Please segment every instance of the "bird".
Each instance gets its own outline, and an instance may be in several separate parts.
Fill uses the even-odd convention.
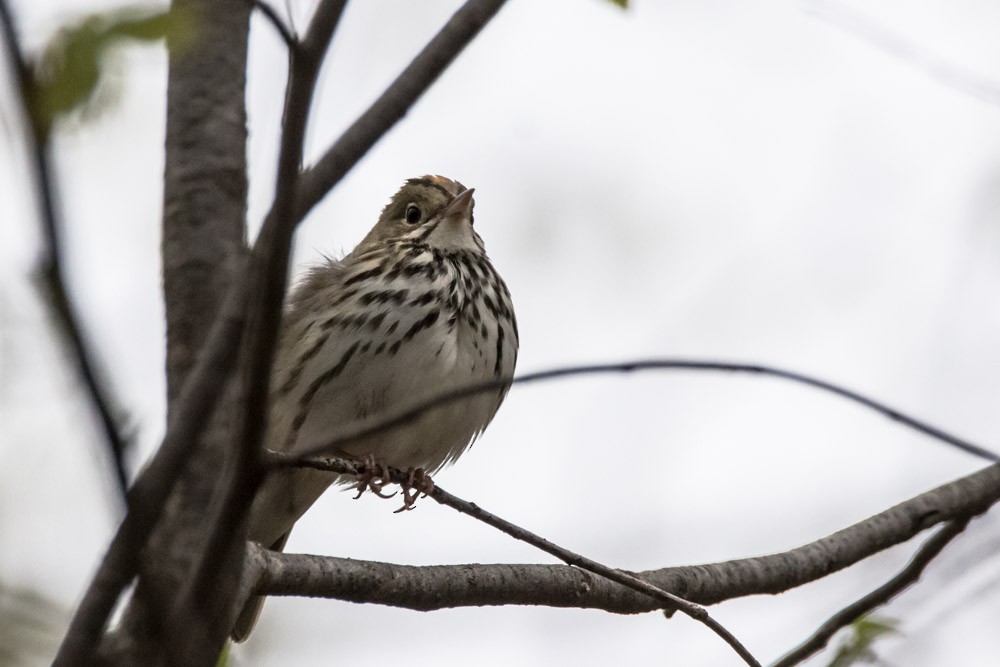
[[[408,179],[381,212],[377,222],[355,249],[339,260],[329,258],[309,270],[288,296],[271,375],[269,421],[265,442],[269,449],[293,454],[311,451],[362,425],[371,424],[448,392],[494,381],[498,388],[435,407],[409,422],[349,442],[327,453],[431,475],[463,454],[490,423],[507,394],[514,372],[520,340],[509,290],[488,257],[481,237],[474,228],[474,190],[440,175]],[[346,484],[353,479],[317,470],[297,468],[273,471],[263,481],[250,509],[248,538],[269,549],[282,551],[295,522],[331,484]],[[230,635],[236,642],[247,640],[259,614],[264,597],[252,598],[245,604]]]

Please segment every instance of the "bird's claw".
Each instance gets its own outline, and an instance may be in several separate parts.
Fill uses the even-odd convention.
[[[382,498],[393,498],[398,492],[388,493],[384,492],[384,487],[392,482],[388,467],[376,461],[373,455],[369,454],[362,458],[363,471],[358,477],[358,481],[354,488],[357,492],[353,499],[359,499],[365,492],[369,491]],[[429,474],[422,468],[412,468],[407,469],[407,479],[400,485],[403,496],[403,505],[395,513],[412,510],[419,497],[427,497],[434,492],[435,486]]]
[[[384,466],[376,461],[373,455],[368,454],[361,460],[365,470],[359,477],[358,481],[355,487],[357,493],[354,498],[356,500],[362,496],[365,491],[369,491],[382,498],[391,498],[398,492],[386,493],[383,490],[385,486],[391,483],[388,469]]]
[[[407,479],[405,483],[401,485],[404,501],[403,506],[393,513],[398,513],[414,509],[416,501],[419,497],[426,497],[432,494],[435,487],[432,479],[423,468],[416,468],[410,467],[407,472]]]

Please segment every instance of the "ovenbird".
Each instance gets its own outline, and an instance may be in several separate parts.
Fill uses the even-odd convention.
[[[312,269],[290,295],[271,379],[270,423],[266,440],[269,449],[295,453],[337,438],[337,434],[401,411],[448,391],[496,379],[512,379],[518,348],[517,327],[507,287],[487,257],[482,240],[473,228],[473,190],[439,175],[409,179],[381,212],[378,222],[350,254]],[[427,411],[413,421],[350,443],[334,454],[432,473],[458,458],[489,423],[507,393],[505,388],[478,394]],[[249,538],[273,549],[282,549],[294,523],[332,483],[349,481],[321,471],[298,469],[269,474],[256,497],[250,515]],[[263,599],[249,601],[231,634],[238,642],[247,638]]]

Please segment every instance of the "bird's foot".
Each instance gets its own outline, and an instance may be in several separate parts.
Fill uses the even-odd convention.
[[[390,498],[396,495],[396,492],[386,494],[383,490],[386,485],[391,483],[388,467],[377,462],[373,454],[366,454],[361,461],[364,467],[364,471],[359,477],[355,489],[357,493],[354,498],[355,500],[361,497],[365,491],[369,491],[382,498]]]
[[[426,497],[430,495],[434,492],[435,486],[431,476],[422,468],[416,468],[410,467],[407,472],[407,479],[405,483],[401,485],[404,503],[395,513],[411,510],[415,507],[416,500],[420,497]]]

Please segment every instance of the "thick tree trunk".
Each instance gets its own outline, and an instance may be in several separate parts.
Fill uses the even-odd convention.
[[[194,42],[170,50],[167,104],[166,153],[163,204],[163,279],[167,329],[166,363],[169,412],[197,357],[233,277],[233,269],[245,253],[245,220],[247,185],[245,148],[247,136],[244,100],[246,60],[251,3],[244,0],[174,0],[174,6],[194,12]],[[174,613],[177,601],[192,577],[207,536],[206,513],[217,489],[231,443],[232,402],[223,397],[212,421],[177,484],[164,513],[145,550],[139,583],[123,622],[115,663],[160,664],[170,655],[186,664],[214,664],[229,631],[228,623],[243,556],[243,540],[225,555],[224,580],[213,582],[214,590],[197,601],[196,612]]]
[[[245,252],[245,220],[247,187],[245,147],[247,137],[244,98],[248,24],[251,3],[240,0],[176,0],[174,6],[188,6],[197,13],[196,44],[180,53],[171,48],[168,83],[162,251],[167,329],[167,385],[170,404],[175,399],[203,343],[229,283],[232,260]]]

